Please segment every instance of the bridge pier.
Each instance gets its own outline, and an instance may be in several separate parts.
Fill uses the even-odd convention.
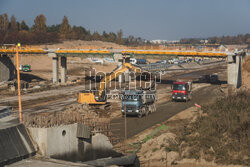
[[[66,80],[67,76],[66,78],[67,68],[67,57],[62,56],[61,59],[61,83],[66,83]]]
[[[59,81],[59,61],[58,63],[59,59],[57,55],[55,54],[57,53],[52,52],[47,54],[49,55],[48,56],[52,58],[52,82],[54,83],[58,83]],[[60,62],[61,78],[61,83],[66,83],[67,65],[67,58],[63,56],[60,58]]]
[[[53,75],[52,82],[54,83],[58,83],[58,77],[59,79],[58,74],[58,57],[53,57],[52,60],[52,77]]]
[[[237,54],[239,55],[228,55],[228,63],[227,67],[228,73],[228,77],[227,81],[229,85],[231,85],[235,88],[239,88],[242,84],[242,76],[241,72],[242,56],[244,55],[240,54]]]

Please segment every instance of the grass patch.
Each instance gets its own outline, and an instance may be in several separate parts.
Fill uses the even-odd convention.
[[[131,143],[129,145],[135,148],[134,152],[132,153],[136,153],[141,149],[141,145],[144,143],[145,143],[152,138],[160,134],[160,132],[167,130],[169,128],[164,124],[162,124],[162,125],[153,130],[150,134],[146,135],[146,136],[141,142]]]
[[[152,132],[145,137],[142,141],[144,143],[151,139],[153,137],[159,134],[159,132],[169,129],[168,128],[165,124],[162,124],[162,125],[153,130]]]

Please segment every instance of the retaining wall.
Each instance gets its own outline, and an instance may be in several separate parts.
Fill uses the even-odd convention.
[[[38,153],[48,158],[52,158],[65,160],[72,161],[82,161],[95,160],[93,159],[108,157],[113,155],[116,153],[112,149],[112,145],[109,140],[108,137],[102,134],[91,135],[90,128],[84,125],[79,123],[74,123],[76,124],[64,125],[47,128],[28,128],[31,135],[34,140],[39,148]]]

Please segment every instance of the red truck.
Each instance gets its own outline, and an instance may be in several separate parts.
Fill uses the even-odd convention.
[[[177,101],[184,101],[188,102],[187,101],[191,100],[191,94],[192,82],[174,82],[172,86],[172,100]]]

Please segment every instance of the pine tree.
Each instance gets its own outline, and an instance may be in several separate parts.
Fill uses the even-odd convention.
[[[62,21],[62,23],[59,30],[60,35],[62,39],[69,39],[70,38],[71,26],[70,27],[68,19],[65,15]]]
[[[35,23],[32,29],[33,29],[33,32],[38,33],[45,33],[47,31],[46,22],[46,17],[42,14],[41,14],[35,18],[34,23]]]
[[[101,40],[101,35],[96,31],[94,32],[92,38],[93,36],[93,40]]]
[[[13,14],[11,17],[10,27],[10,31],[13,32],[17,32],[18,31],[18,27],[15,16]]]
[[[117,41],[115,41],[119,44],[123,44],[123,38],[122,40],[123,33],[121,29],[117,32]]]
[[[20,25],[20,29],[19,27],[20,30],[24,30],[28,31],[29,29],[28,25],[26,24],[24,20],[23,19]]]
[[[9,23],[8,16],[6,13],[2,15],[0,15],[0,31],[5,32],[8,30]]]

